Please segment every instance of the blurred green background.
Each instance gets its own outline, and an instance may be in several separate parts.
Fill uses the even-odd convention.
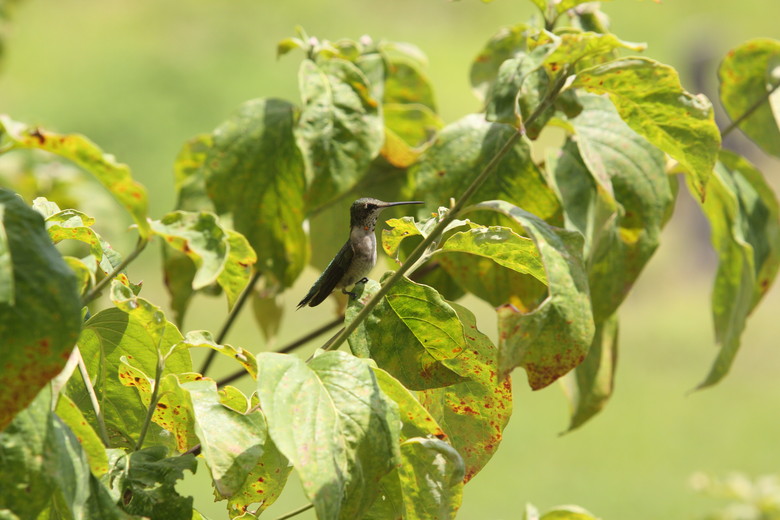
[[[172,162],[185,139],[211,130],[240,103],[253,97],[274,96],[297,101],[297,55],[275,60],[275,42],[293,34],[295,24],[324,39],[371,37],[415,43],[427,53],[441,113],[448,123],[480,108],[468,85],[469,64],[486,40],[501,26],[525,21],[536,12],[528,0],[500,0],[487,4],[475,0],[315,1],[205,0],[25,0],[15,12],[6,40],[6,52],[0,72],[0,113],[56,131],[84,133],[133,169],[135,177],[150,189],[151,213],[156,219],[174,206]],[[532,394],[521,371],[515,372],[515,411],[498,454],[466,488],[460,519],[518,519],[527,500],[542,508],[574,502],[609,520],[697,518],[718,504],[694,494],[687,480],[697,470],[721,474],[736,469],[752,475],[780,472],[780,290],[772,290],[749,322],[742,349],[728,378],[714,389],[689,393],[706,373],[715,354],[709,308],[709,294],[715,263],[708,245],[708,232],[686,192],[681,194],[678,210],[666,231],[662,246],[621,311],[620,355],[616,394],[605,411],[579,431],[559,437],[567,424],[567,403],[556,386]],[[688,90],[714,92],[715,69],[720,56],[746,39],[758,36],[780,38],[780,4],[775,0],[744,0],[740,2],[619,0],[602,5],[612,19],[612,29],[624,39],[649,43],[647,55],[677,67]],[[292,307],[316,274],[310,269],[291,292],[279,344],[298,337],[301,319],[308,327],[330,319],[332,309],[327,305],[293,314]],[[162,305],[167,301],[158,269],[159,251],[152,247],[129,269],[132,280],[146,279],[145,296]],[[218,329],[226,312],[223,300],[199,298],[185,323],[187,329]],[[179,486],[182,492],[194,494],[196,507],[212,518],[225,518],[224,503],[213,504],[202,464],[197,475]],[[258,352],[267,349],[247,309],[227,341]],[[292,478],[285,493],[264,516],[271,519],[305,503],[299,486]],[[763,156],[741,138],[729,142],[746,150],[777,189],[780,184],[780,164]],[[120,252],[129,253],[134,234],[106,220],[96,225]],[[477,301],[466,304],[477,310],[482,330],[495,337],[492,310]],[[214,375],[230,373],[235,367],[219,363]]]

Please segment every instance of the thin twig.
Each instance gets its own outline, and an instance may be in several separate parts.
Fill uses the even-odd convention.
[[[331,321],[326,323],[320,327],[295,340],[274,352],[278,353],[288,353],[306,344],[317,337],[333,329],[343,323],[344,315],[339,315]],[[247,375],[248,371],[241,369],[229,375],[217,382],[217,386],[221,387]]]
[[[76,346],[73,351],[75,356],[77,356],[77,364],[87,392],[96,416],[96,420],[98,424],[99,432],[103,445],[110,448],[107,430],[102,412],[85,364],[79,350],[78,346]]]
[[[227,317],[226,320],[216,338],[216,344],[222,344],[240,311],[251,293],[252,293],[257,282],[263,273],[256,271],[243,291],[240,295]],[[210,350],[200,369],[200,374],[205,375],[217,354],[217,350]]]
[[[112,272],[108,274],[89,291],[84,297],[82,302],[82,306],[86,305],[98,296],[106,286],[130,264],[144,249],[148,243],[148,240],[140,237],[135,249],[117,265]]]
[[[312,503],[306,505],[277,517],[276,520],[286,520],[304,512],[314,507]]]
[[[444,231],[451,221],[455,219],[469,200],[482,185],[503,158],[514,146],[523,134],[522,129],[518,129],[507,140],[499,151],[491,159],[463,193],[460,198],[430,233],[414,250],[407,258],[403,265],[381,286],[379,290],[364,306],[350,323],[323,349],[328,350],[336,350],[352,334],[373,309],[390,290],[411,268],[424,253],[427,249]],[[526,126],[531,125],[550,105],[563,87],[568,76],[568,71],[564,70],[558,77],[539,105],[525,121]]]
[[[767,101],[772,94],[780,88],[780,82],[775,85],[763,96],[757,100],[739,117],[735,120],[725,129],[721,132],[721,136],[725,137],[739,126],[743,122],[753,114],[761,105]]]

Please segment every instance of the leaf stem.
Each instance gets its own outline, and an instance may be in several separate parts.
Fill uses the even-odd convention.
[[[304,345],[319,336],[339,326],[343,321],[345,315],[341,314],[331,321],[295,340],[274,352],[279,353],[288,353]],[[229,375],[217,382],[217,386],[221,387],[247,375],[248,371],[241,369]]]
[[[255,286],[262,274],[260,271],[256,271],[232,308],[225,321],[215,340],[217,344],[222,344],[239,313],[249,296],[253,291]],[[212,363],[217,353],[215,350],[210,350],[207,355],[200,369],[200,374],[205,375]]]
[[[77,365],[91,403],[95,413],[98,425],[100,437],[105,447],[110,447],[107,430],[102,412],[87,369],[77,345],[74,349],[74,354],[77,358]]]
[[[82,301],[82,306],[86,305],[97,297],[107,285],[131,263],[145,248],[148,243],[148,240],[143,238],[139,238],[135,249],[118,264],[111,273],[108,274],[89,291],[84,297]]]
[[[470,199],[493,172],[503,158],[514,146],[524,133],[521,127],[510,136],[499,151],[491,159],[438,224],[407,258],[403,265],[381,286],[379,290],[365,305],[350,323],[328,344],[322,348],[326,350],[336,350],[352,334],[373,309],[387,294],[393,285],[399,281],[411,268],[424,253],[431,244],[441,235],[449,223],[456,218]],[[543,99],[531,115],[526,119],[525,126],[530,125],[553,101],[563,87],[568,76],[568,70],[563,70]]]
[[[739,117],[735,120],[725,129],[720,133],[723,138],[734,130],[749,117],[768,100],[771,95],[780,88],[780,81],[757,100]]]
[[[148,410],[141,431],[139,438],[135,447],[135,452],[141,449],[156,407],[159,394],[159,388],[163,370],[164,368],[164,358],[158,349],[158,358],[153,389]]]
[[[282,515],[276,518],[276,520],[286,520],[306,511],[314,507],[315,506],[311,503],[304,506],[302,506],[296,509]]]

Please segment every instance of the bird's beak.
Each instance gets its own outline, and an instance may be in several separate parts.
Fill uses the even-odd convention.
[[[424,202],[422,201],[401,201],[399,202],[388,202],[382,203],[382,204],[378,206],[383,209],[385,208],[402,205],[420,204],[424,204]]]

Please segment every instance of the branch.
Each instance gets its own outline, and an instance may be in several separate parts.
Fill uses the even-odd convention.
[[[135,451],[141,450],[149,426],[151,422],[156,407],[159,394],[159,388],[163,370],[164,368],[164,359],[159,350],[159,344],[158,347],[158,358],[153,389],[148,410],[142,428],[139,438],[135,447]]]
[[[725,129],[721,132],[721,136],[724,137],[730,133],[755,112],[763,103],[767,101],[772,94],[780,88],[780,82],[775,85],[755,102],[739,117],[735,120]]]
[[[75,356],[77,357],[77,364],[91,403],[95,413],[98,425],[100,437],[105,447],[110,447],[110,445],[107,430],[102,412],[85,364],[79,350],[78,346],[76,346],[73,351]]]
[[[246,301],[248,297],[254,289],[254,287],[262,274],[260,271],[256,271],[232,308],[216,338],[216,343],[221,345],[226,337],[228,332]],[[210,350],[200,369],[200,374],[205,375],[217,354],[217,350]]]
[[[280,516],[275,520],[286,520],[306,511],[314,507],[311,503],[294,510]]]
[[[456,203],[425,239],[414,250],[407,258],[403,265],[390,277],[374,296],[365,305],[351,322],[323,349],[328,350],[336,350],[352,334],[373,309],[387,294],[393,285],[399,281],[411,268],[424,253],[429,246],[441,235],[450,222],[456,218],[469,200],[493,172],[499,163],[523,135],[523,129],[518,128],[472,182]],[[564,70],[557,78],[552,87],[531,115],[523,122],[526,126],[532,124],[549,106],[563,87],[568,76],[568,71]]]
[[[89,291],[84,297],[82,301],[82,306],[86,306],[90,302],[100,295],[103,289],[135,259],[144,249],[148,243],[148,239],[139,238],[135,250],[122,260],[112,272],[108,274]]]
[[[339,326],[343,321],[345,315],[341,314],[331,321],[295,340],[274,352],[279,353],[288,353],[304,345],[319,336]],[[217,386],[221,387],[234,381],[244,376],[248,375],[248,371],[241,369],[229,375],[217,382]]]

